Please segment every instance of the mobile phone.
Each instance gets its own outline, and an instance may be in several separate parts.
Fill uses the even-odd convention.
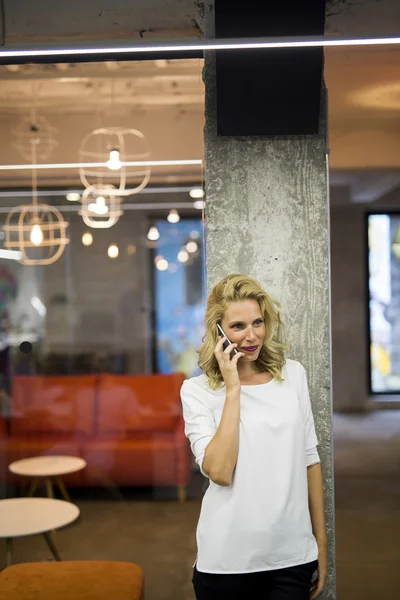
[[[232,343],[219,324],[217,324],[217,326],[222,336],[226,338],[225,343],[224,341],[223,345],[224,350]],[[234,348],[230,354],[230,358],[232,359],[237,352],[238,351]]]

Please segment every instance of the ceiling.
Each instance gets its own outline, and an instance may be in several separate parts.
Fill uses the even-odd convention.
[[[157,110],[162,107],[193,107],[197,110],[204,105],[204,87],[202,81],[202,61],[196,59],[181,60],[128,61],[122,62],[28,65],[11,65],[0,68],[0,109],[11,114],[18,112],[24,113],[32,107],[32,97],[36,96],[38,106],[45,112],[60,114],[103,112],[114,114],[116,110],[124,114],[131,109]]]
[[[0,164],[18,164],[22,162],[21,155],[14,147],[15,137],[12,133],[24,117],[29,117],[34,104],[38,115],[44,116],[57,130],[55,136],[58,143],[49,161],[55,163],[78,162],[79,147],[84,136],[101,127],[118,127],[131,128],[141,131],[149,142],[152,161],[168,160],[203,159],[204,88],[201,76],[202,64],[199,60],[160,60],[135,62],[45,65],[26,65],[19,67],[0,67],[0,129],[4,142],[0,151]],[[200,166],[153,167],[151,183],[201,182],[202,171]],[[45,185],[80,185],[77,170],[40,171],[40,184]],[[4,171],[0,173],[0,181],[6,186],[29,184],[29,171],[18,171],[18,182],[14,172]]]
[[[144,133],[150,144],[152,160],[203,159],[204,95],[201,60],[161,60],[154,61],[45,65],[31,65],[0,67],[0,130],[3,142],[0,148],[0,165],[25,162],[13,145],[13,131],[23,117],[29,116],[35,102],[38,114],[45,116],[57,130],[57,144],[50,162],[77,162],[80,143],[85,134],[101,126],[119,126],[136,128]],[[334,183],[352,185],[358,201],[366,201],[370,187],[380,191],[397,184],[400,165],[400,48],[383,47],[331,48],[325,50],[325,79],[329,94],[329,139],[331,151],[330,162]],[[174,185],[200,182],[202,178],[201,167],[180,167],[153,168],[151,183]],[[77,171],[40,171],[39,186],[80,186]],[[0,171],[0,181],[3,188],[30,185],[30,171]],[[374,187],[371,183],[371,175],[376,179]]]
[[[400,50],[397,46],[354,48],[328,48],[325,52],[325,79],[329,95],[329,121],[330,145],[332,150],[331,165],[333,169],[396,169],[400,167],[400,71],[398,66],[400,62]]]

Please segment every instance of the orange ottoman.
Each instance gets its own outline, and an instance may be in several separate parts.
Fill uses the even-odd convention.
[[[144,576],[141,567],[133,563],[112,561],[67,561],[51,563],[49,562],[25,563],[13,565],[3,570],[0,574],[0,598],[10,600],[139,600],[144,600]]]

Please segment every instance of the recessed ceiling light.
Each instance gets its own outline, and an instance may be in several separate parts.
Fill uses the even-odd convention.
[[[89,78],[85,77],[61,77],[56,80],[60,83],[74,83],[87,82]]]
[[[85,232],[82,237],[82,241],[83,245],[88,246],[90,246],[93,242],[93,237],[91,233],[89,232]]]
[[[193,204],[193,206],[195,209],[202,210],[205,208],[205,201],[203,200],[196,200]]]
[[[168,65],[168,61],[165,59],[157,59],[159,60],[155,60],[154,63],[157,68],[162,69],[166,68]]]
[[[76,192],[68,192],[66,196],[66,198],[67,200],[72,202],[79,201],[81,197],[80,193]]]
[[[111,244],[108,249],[108,256],[113,259],[118,257],[119,253],[119,249],[117,245],[115,244]]]
[[[204,190],[203,189],[198,187],[199,188],[194,188],[190,190],[189,195],[194,199],[203,198],[204,194]]]

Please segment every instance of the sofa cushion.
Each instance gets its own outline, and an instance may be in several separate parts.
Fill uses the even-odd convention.
[[[177,485],[177,453],[174,443],[174,434],[167,432],[155,432],[144,435],[140,433],[127,439],[105,437],[88,441],[83,450],[83,457],[87,463],[85,474],[89,485],[96,486],[112,485],[117,486],[148,486]],[[190,474],[189,470],[185,484],[189,480]]]
[[[40,562],[16,564],[4,569],[0,574],[0,597],[9,600],[31,600],[35,598],[43,600],[107,600],[111,598],[117,600],[144,600],[144,576],[142,568],[137,564],[125,562],[124,561],[67,561],[52,563],[44,563]]]
[[[182,372],[172,374],[155,374],[135,376],[123,375],[101,375],[98,390],[98,430],[100,434],[128,433],[142,431],[173,431],[177,425],[181,412],[180,389],[185,376]]]
[[[13,385],[11,431],[12,435],[41,434],[82,434],[89,435],[94,433],[94,408],[97,380],[97,376],[16,376]]]

